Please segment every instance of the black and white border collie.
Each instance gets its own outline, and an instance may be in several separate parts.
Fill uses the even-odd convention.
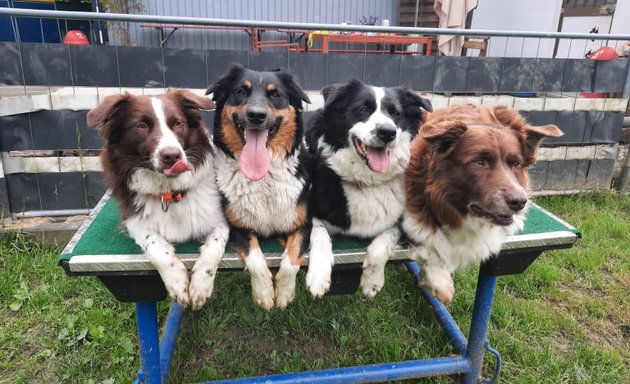
[[[213,108],[212,100],[185,90],[170,90],[164,94],[156,96],[134,96],[128,93],[110,96],[87,114],[88,126],[100,127],[100,134],[105,141],[101,159],[107,183],[120,205],[123,226],[159,272],[170,297],[185,306],[189,304],[199,309],[212,294],[217,267],[223,255],[230,233],[221,208],[221,199],[216,187],[211,144],[199,110]],[[171,243],[182,242],[190,240],[205,240],[189,280],[187,269],[177,256]]]
[[[563,134],[556,125],[530,126],[516,110],[507,107],[470,105],[451,106],[432,113],[411,146],[411,160],[405,176],[407,203],[402,224],[403,232],[410,241],[409,256],[423,265],[420,284],[426,286],[444,303],[451,303],[455,291],[451,275],[455,270],[473,261],[482,261],[499,252],[506,237],[523,228],[527,202],[528,179],[527,168],[535,164],[538,147],[543,137],[559,137]]]
[[[310,181],[304,165],[303,129],[301,117],[303,101],[310,101],[289,73],[284,71],[260,72],[247,69],[240,65],[233,65],[216,83],[208,88],[207,93],[212,93],[217,106],[214,123],[214,142],[218,148],[216,157],[217,183],[223,198],[223,207],[230,226],[230,242],[236,251],[243,259],[251,278],[253,298],[256,304],[269,311],[274,305],[283,309],[294,299],[296,276],[308,248],[310,233],[310,223],[307,204]],[[258,237],[280,236],[286,240],[280,267],[275,278],[275,293],[271,274],[259,245]]]
[[[423,120],[423,111],[432,111],[430,102],[405,88],[384,88],[367,85],[355,79],[345,83],[332,85],[323,89],[325,104],[310,120],[307,132],[307,146],[313,155],[311,205],[313,220],[309,261],[306,284],[313,297],[322,297],[330,288],[332,267],[334,262],[330,234],[344,234],[372,240],[365,256],[361,281],[361,288],[364,295],[372,297],[378,293],[384,284],[384,270],[386,262],[394,252],[400,236],[399,223],[405,204],[403,176],[409,160],[409,147]]]

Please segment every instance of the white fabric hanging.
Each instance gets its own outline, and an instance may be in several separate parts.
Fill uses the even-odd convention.
[[[477,6],[477,0],[435,0],[433,8],[439,18],[439,28],[446,28],[461,29],[465,28],[467,14]],[[464,40],[464,36],[442,35],[438,35],[438,49],[443,55],[450,56],[460,56]]]

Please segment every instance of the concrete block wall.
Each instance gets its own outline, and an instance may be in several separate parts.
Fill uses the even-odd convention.
[[[289,68],[308,92],[313,103],[306,106],[305,120],[324,103],[319,91],[325,85],[354,78],[379,86],[406,86],[430,98],[435,108],[461,103],[514,106],[533,124],[557,124],[566,132],[564,137],[547,141],[531,174],[534,189],[546,193],[610,188],[614,165],[620,153],[619,140],[627,99],[614,97],[595,99],[579,98],[579,92],[604,92],[610,96],[622,91],[628,75],[628,59],[609,62],[563,59],[399,56],[389,55],[229,51],[161,48],[0,43],[0,50],[6,53],[0,59],[0,212],[15,213],[45,210],[90,209],[104,191],[96,150],[103,146],[96,130],[86,127],[86,113],[106,96],[126,91],[136,94],[159,94],[169,87],[192,88],[200,94],[235,61],[255,69]],[[516,97],[516,92],[534,92],[536,97]],[[211,126],[212,114],[205,113],[206,122]]]

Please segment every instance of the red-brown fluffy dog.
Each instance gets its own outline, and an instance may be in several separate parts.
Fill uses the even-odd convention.
[[[422,285],[427,286],[443,302],[450,303],[455,295],[451,273],[471,261],[482,261],[499,252],[505,238],[522,228],[527,205],[528,176],[527,168],[535,164],[538,146],[544,137],[557,137],[563,134],[556,125],[530,126],[515,109],[499,106],[480,106],[471,104],[453,106],[433,112],[411,145],[411,160],[405,176],[407,202],[402,227],[410,241],[409,256],[422,265]]]

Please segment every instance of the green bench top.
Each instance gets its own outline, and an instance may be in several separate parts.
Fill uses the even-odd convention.
[[[128,270],[137,267],[139,261],[144,260],[142,270],[146,267],[148,262],[144,257],[141,250],[130,237],[125,234],[120,223],[119,211],[117,202],[109,197],[109,192],[103,198],[58,258],[60,263],[67,261],[71,264],[76,258],[83,266],[80,270],[84,272],[90,271],[94,268],[102,270],[110,268],[122,268]],[[570,241],[572,245],[581,234],[574,228],[535,204],[531,204],[523,231],[510,237],[503,247],[518,248],[531,246],[533,240],[543,245],[548,242]],[[345,236],[333,236],[333,247],[336,254],[351,253],[358,257],[362,252],[352,252],[366,249],[368,241]],[[183,261],[186,257],[194,259],[200,247],[200,242],[188,242],[176,245],[176,251]],[[283,251],[277,239],[265,239],[260,242],[263,252],[267,255],[274,255],[278,257]],[[224,261],[234,257],[234,262],[223,267],[240,267],[240,261],[228,245]],[[109,256],[115,256],[117,263],[122,265],[102,267],[101,261]],[[86,263],[99,265],[85,266]],[[355,257],[356,261],[361,261]]]

